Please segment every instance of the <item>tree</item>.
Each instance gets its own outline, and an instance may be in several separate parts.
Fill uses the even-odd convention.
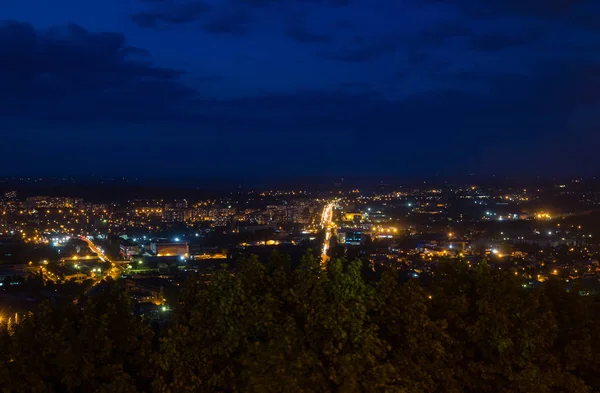
[[[323,267],[319,258],[309,251],[298,267],[292,270],[289,255],[273,253],[267,263],[261,263],[255,255],[242,257],[235,272],[225,265],[209,277],[191,276],[187,281],[169,328],[159,332],[159,345],[153,346],[153,335],[149,328],[131,314],[131,303],[116,284],[107,285],[80,307],[73,304],[59,305],[49,303],[11,329],[0,329],[0,389],[4,392],[149,392],[277,392],[368,393],[372,392],[425,393],[447,392],[452,393],[599,392],[600,358],[600,304],[597,297],[580,295],[576,287],[567,291],[562,281],[552,280],[535,290],[523,288],[517,276],[482,263],[473,267],[466,263],[443,262],[435,273],[432,286],[421,287],[418,281],[401,282],[395,270],[386,271],[378,282],[367,281],[361,274],[361,262],[332,259]]]
[[[24,319],[9,337],[4,337],[3,346],[11,358],[5,364],[2,389],[6,392],[128,392],[147,391],[152,373],[151,366],[151,331],[131,315],[130,303],[117,285],[111,285],[96,297],[89,299],[83,310],[73,304],[60,306],[44,303],[38,312]]]
[[[557,326],[556,335],[552,348],[553,353],[562,367],[582,380],[595,391],[600,391],[600,334],[597,327],[600,320],[600,304],[597,299],[586,296],[580,296],[577,285],[567,292],[563,282],[557,279],[551,279],[542,289],[542,301],[552,314]]]
[[[391,349],[386,361],[393,373],[393,378],[390,382],[389,391],[416,392],[457,391],[452,368],[446,353],[446,347],[449,343],[450,338],[445,331],[446,321],[432,321],[429,316],[432,301],[431,296],[424,291],[416,280],[412,280],[403,285],[399,285],[399,278],[396,270],[387,270],[378,285],[379,304],[375,318],[380,329],[381,338],[387,342]]]
[[[437,288],[434,295],[433,320],[447,321],[450,340],[446,351],[454,368],[457,385],[464,392],[585,392],[589,390],[583,381],[560,364],[552,350],[559,328],[553,315],[541,300],[541,291],[527,291],[520,287],[519,282],[514,276],[502,271],[491,271],[487,264],[483,263],[471,271],[464,265],[441,272],[442,278],[437,280]]]
[[[155,387],[160,391],[184,391],[337,392],[374,391],[386,385],[378,378],[381,374],[377,360],[387,351],[384,344],[377,336],[377,326],[370,320],[369,311],[375,304],[375,292],[359,277],[360,263],[356,262],[344,267],[342,261],[332,261],[326,271],[322,269],[319,261],[311,254],[307,254],[298,268],[291,274],[278,255],[273,255],[269,269],[254,257],[249,257],[241,263],[234,276],[225,269],[215,272],[209,285],[204,285],[194,278],[188,282],[176,322],[162,342],[160,361],[162,374],[158,379]]]

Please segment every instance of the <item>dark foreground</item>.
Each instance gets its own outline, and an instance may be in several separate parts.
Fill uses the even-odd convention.
[[[0,389],[4,392],[418,392],[591,392],[600,390],[600,303],[595,296],[585,296],[575,288],[566,291],[561,281],[550,281],[535,289],[524,289],[511,271],[492,271],[485,265],[472,268],[462,264],[443,266],[436,274],[431,288],[424,289],[416,282],[401,283],[392,270],[375,283],[364,280],[360,263],[330,262],[325,270],[311,255],[294,271],[285,255],[274,255],[266,266],[251,257],[240,263],[235,276],[225,269],[216,272],[208,279],[190,278],[169,324],[164,328],[132,315],[130,301],[116,285],[89,299],[83,307],[74,304],[44,305],[39,311],[3,328],[0,339]]]

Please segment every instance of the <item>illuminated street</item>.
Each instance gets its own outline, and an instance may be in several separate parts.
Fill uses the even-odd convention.
[[[117,279],[120,276],[121,270],[117,265],[117,264],[108,258],[99,247],[96,246],[91,240],[86,237],[82,236],[81,240],[85,241],[92,252],[96,253],[101,260],[111,265],[110,269],[106,269],[104,272],[104,277],[100,278],[94,285],[94,286],[101,282],[103,278],[110,277],[113,279]]]
[[[322,259],[322,264],[326,263],[328,258],[327,253],[328,253],[332,232],[334,226],[332,221],[333,219],[333,210],[336,202],[330,202],[324,207],[321,219],[321,228],[325,230],[325,238],[321,255]]]

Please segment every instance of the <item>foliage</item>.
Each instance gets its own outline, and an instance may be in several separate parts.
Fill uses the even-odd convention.
[[[2,381],[2,392],[132,392],[148,390],[152,372],[148,361],[150,354],[151,334],[148,328],[138,323],[131,313],[130,302],[116,285],[112,285],[94,298],[90,299],[83,309],[74,304],[57,306],[49,303],[43,304],[38,312],[23,319],[10,335],[5,332],[2,341],[2,350],[6,356],[0,376]]]
[[[597,298],[579,295],[577,289],[566,291],[561,281],[550,281],[536,290],[524,289],[514,275],[482,265],[471,268],[466,264],[443,264],[437,271],[431,288],[422,288],[416,280],[401,284],[395,271],[386,272],[374,285],[361,276],[362,261],[331,260],[325,266],[310,252],[294,270],[287,255],[274,253],[266,265],[253,256],[242,258],[235,273],[225,266],[212,274],[209,281],[195,276],[187,281],[170,326],[160,333],[159,345],[153,346],[152,332],[131,314],[129,301],[115,286],[81,308],[74,306],[59,309],[48,304],[36,314],[22,321],[12,334],[0,331],[0,379],[4,392],[152,391],[157,392],[424,392],[591,392],[600,390],[600,304]]]

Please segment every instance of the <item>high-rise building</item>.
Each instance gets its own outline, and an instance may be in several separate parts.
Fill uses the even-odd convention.
[[[2,232],[8,228],[8,218],[7,213],[5,209],[0,209],[0,232]]]
[[[187,200],[183,199],[184,200],[176,200],[170,203],[166,203],[163,212],[163,220],[168,223],[179,223],[188,221],[192,219],[192,210],[188,209],[188,204]]]
[[[5,192],[3,196],[4,200],[7,201],[16,200],[17,198],[17,191],[7,191],[9,192]]]

